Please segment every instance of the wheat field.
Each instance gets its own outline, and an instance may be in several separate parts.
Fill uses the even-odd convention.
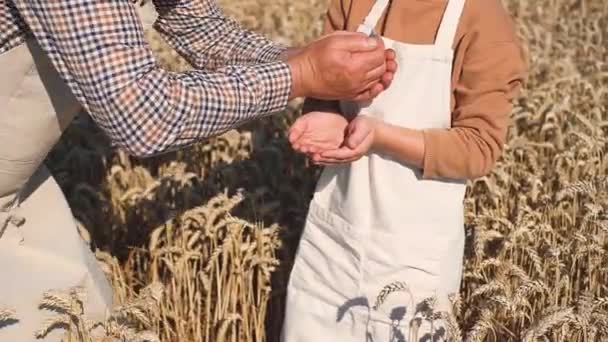
[[[319,170],[291,151],[284,134],[298,113],[302,101],[294,101],[286,111],[186,149],[151,159],[136,160],[113,148],[85,114],[77,118],[47,160],[73,208],[84,236],[89,239],[113,285],[118,306],[107,321],[95,324],[81,320],[81,300],[78,288],[44,294],[47,307],[58,307],[69,314],[56,317],[69,323],[72,340],[97,341],[88,333],[100,325],[106,337],[101,341],[191,341],[196,342],[279,341],[286,284],[295,249]],[[466,199],[466,235],[465,272],[460,296],[454,298],[454,311],[447,318],[451,341],[608,341],[608,125],[608,2],[601,0],[504,0],[514,17],[529,59],[529,78],[512,114],[512,125],[504,155],[489,176],[470,182]],[[318,34],[327,0],[222,0],[222,7],[246,26],[286,43],[304,43]],[[182,70],[190,68],[151,31],[147,35],[161,62],[169,69]],[[15,313],[0,305],[0,320],[15,319]]]

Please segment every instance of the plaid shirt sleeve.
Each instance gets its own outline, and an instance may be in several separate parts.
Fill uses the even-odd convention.
[[[182,73],[169,72],[158,66],[143,36],[143,31],[134,5],[128,0],[13,0],[27,24],[79,101],[116,144],[137,156],[149,156],[193,143],[200,139],[221,133],[253,118],[280,110],[286,106],[291,89],[291,74],[288,66],[280,61],[254,65],[227,66],[214,72],[196,70]],[[198,27],[204,34],[206,27]]]
[[[279,56],[286,48],[274,43],[262,36],[242,28],[237,22],[226,17],[214,0],[154,0],[154,4],[159,15],[154,27],[163,37],[170,44],[187,60],[196,68],[214,69],[229,64],[265,63],[277,60]]]

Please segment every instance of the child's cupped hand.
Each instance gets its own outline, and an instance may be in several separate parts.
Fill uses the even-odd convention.
[[[300,117],[292,126],[289,133],[289,139],[295,151],[307,154],[315,164],[326,165],[348,163],[358,160],[370,150],[374,144],[376,128],[378,121],[368,116],[360,115],[349,122],[342,115],[335,113],[313,112]]]
[[[311,112],[298,118],[291,127],[289,131],[289,140],[292,146],[296,151],[310,155],[329,150],[337,149],[343,144],[345,136],[345,130],[348,125],[347,119],[343,116],[337,113],[325,112]]]

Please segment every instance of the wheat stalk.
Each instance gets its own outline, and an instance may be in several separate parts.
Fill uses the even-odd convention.
[[[0,323],[3,323],[11,321],[17,320],[16,315],[16,311],[12,309],[0,308]]]
[[[383,288],[377,296],[374,304],[372,308],[377,311],[379,308],[386,300],[392,293],[399,292],[407,292],[413,299],[413,296],[408,285],[404,282],[397,281],[387,285]]]

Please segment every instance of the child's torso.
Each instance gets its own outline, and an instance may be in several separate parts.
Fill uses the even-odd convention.
[[[314,200],[316,204],[350,224],[358,231],[368,231],[373,226],[376,233],[401,235],[404,231],[404,223],[417,229],[424,226],[427,233],[431,233],[434,226],[430,221],[451,222],[456,229],[452,232],[458,235],[462,214],[462,201],[465,189],[464,182],[448,180],[422,180],[420,170],[376,151],[372,151],[356,162],[326,168],[319,182]],[[341,101],[341,109],[345,115],[368,115],[397,126],[419,129],[445,129],[451,127],[450,82],[453,59],[452,43],[465,0],[450,0],[450,5],[437,23],[436,35],[431,42],[422,44],[403,43],[384,37],[386,46],[394,49],[399,67],[390,88],[368,103]],[[376,23],[380,9],[387,1],[379,0],[373,10],[365,9],[370,15],[360,19],[357,26],[366,21],[359,31],[369,33],[369,27]]]

